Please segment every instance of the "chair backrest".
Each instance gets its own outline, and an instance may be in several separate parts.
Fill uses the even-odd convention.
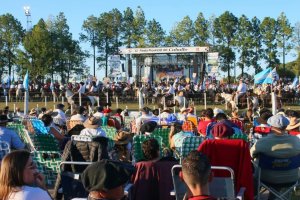
[[[67,131],[69,131],[70,130],[78,124],[82,124],[84,123],[80,120],[68,120],[66,121]]]
[[[191,137],[187,137],[183,139],[183,141],[180,151],[180,164],[182,160],[182,159],[188,155],[192,150],[196,150],[204,139],[202,138],[204,137],[197,136],[193,136]]]
[[[117,131],[116,132],[116,128],[107,126],[101,126],[101,128],[105,131],[106,135],[106,137],[111,138],[109,139],[114,139],[115,136]]]
[[[222,140],[206,140],[200,144],[198,150],[202,152],[208,156],[210,160],[212,166],[224,166],[232,168],[234,170],[235,178],[235,188],[236,194],[242,187],[246,188],[245,197],[247,199],[253,199],[254,193],[253,183],[252,170],[251,158],[249,148],[249,144],[243,140],[239,139],[234,140],[230,139],[224,139]],[[223,172],[219,172],[214,174],[216,176],[223,176]]]
[[[231,119],[230,121],[236,125],[243,131],[244,129],[244,124],[242,120],[238,119]]]
[[[7,142],[3,141],[0,140],[0,161],[2,160],[4,156],[10,152],[10,146]]]
[[[269,156],[264,154],[260,154],[259,157],[259,167],[262,169],[266,169],[270,170],[281,171],[295,169],[300,167],[300,154],[297,155],[292,157],[284,158],[277,158]]]
[[[229,173],[231,175],[228,177],[213,177],[212,181],[209,183],[210,195],[216,198],[235,199],[234,182],[234,173],[232,169],[228,167],[220,166],[210,166],[213,171],[219,170],[220,171],[225,171]],[[176,200],[183,199],[187,191],[187,187],[184,181],[180,179],[179,173],[181,172],[182,166],[183,165],[174,165],[171,171],[172,173],[172,177],[174,189]]]
[[[166,147],[169,147],[169,138],[170,128],[157,128],[150,134],[155,135],[163,137],[162,138],[163,145]]]
[[[135,162],[137,162],[144,159],[144,156],[142,150],[142,143],[146,140],[152,138],[156,139],[158,141],[160,148],[161,152],[162,150],[162,138],[161,136],[153,135],[135,135],[133,138],[133,158]]]

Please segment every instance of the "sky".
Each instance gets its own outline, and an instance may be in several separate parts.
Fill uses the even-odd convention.
[[[84,20],[91,15],[98,16],[103,12],[108,12],[114,8],[118,9],[122,12],[129,6],[134,12],[139,5],[145,13],[146,20],[156,19],[167,33],[171,30],[175,23],[182,20],[187,15],[193,20],[195,20],[199,12],[202,12],[207,19],[213,15],[218,16],[228,10],[238,17],[244,14],[250,19],[255,16],[262,20],[266,16],[277,18],[284,11],[292,26],[300,20],[299,10],[300,4],[300,0],[83,0],[0,0],[0,15],[10,13],[21,22],[24,28],[26,28],[26,18],[23,7],[29,5],[31,13],[31,20],[33,25],[37,23],[42,18],[46,20],[51,16],[57,16],[59,12],[64,12],[69,26],[74,39],[78,39],[81,32],[81,27]],[[93,50],[86,44],[81,44],[84,50]],[[87,59],[87,65],[92,66],[92,59]],[[290,61],[296,58],[289,55],[286,59]],[[98,71],[97,76],[103,76],[104,71]],[[237,74],[240,72],[237,69]]]

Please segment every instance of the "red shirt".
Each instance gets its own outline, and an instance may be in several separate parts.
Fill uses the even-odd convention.
[[[200,120],[197,128],[198,129],[198,133],[200,133],[204,135],[206,135],[206,133],[207,125],[212,122],[212,120],[204,121],[206,120],[201,120],[201,122]]]
[[[206,195],[198,195],[200,196],[194,196],[187,199],[189,200],[218,200],[216,198]]]

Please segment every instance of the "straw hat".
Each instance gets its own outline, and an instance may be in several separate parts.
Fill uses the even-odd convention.
[[[87,118],[83,124],[85,128],[91,128],[95,129],[98,128],[101,122],[101,119],[97,118],[92,116],[93,117],[89,117],[88,120]]]
[[[181,114],[182,113],[186,111],[188,111],[188,109],[184,107],[183,106],[180,110]]]
[[[128,133],[130,132],[123,131],[121,131],[117,133],[114,138],[115,144],[121,145],[128,144],[132,138],[132,134]]]
[[[37,112],[35,108],[32,108],[29,114],[29,115],[33,115],[37,114]]]

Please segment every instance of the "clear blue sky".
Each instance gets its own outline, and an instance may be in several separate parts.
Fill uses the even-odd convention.
[[[23,8],[25,6],[31,6],[32,24],[36,24],[40,18],[48,19],[49,16],[57,16],[59,12],[64,12],[74,39],[78,39],[82,24],[87,17],[91,15],[99,16],[103,12],[107,12],[114,8],[118,9],[122,12],[128,7],[132,8],[134,12],[139,5],[145,11],[145,17],[149,20],[155,18],[168,33],[175,23],[176,22],[182,20],[184,16],[189,15],[192,20],[195,20],[199,12],[202,12],[207,19],[213,14],[218,16],[227,10],[231,12],[238,17],[244,13],[249,18],[256,16],[261,20],[267,16],[277,18],[281,12],[284,12],[292,25],[293,25],[300,20],[299,10],[300,6],[300,0],[84,0],[1,0],[0,5],[0,15],[7,13],[10,13],[16,17],[22,24],[25,29],[26,27],[26,19]],[[295,58],[288,56],[288,61]],[[92,65],[89,59],[87,65]],[[89,50],[85,44],[83,48]]]

